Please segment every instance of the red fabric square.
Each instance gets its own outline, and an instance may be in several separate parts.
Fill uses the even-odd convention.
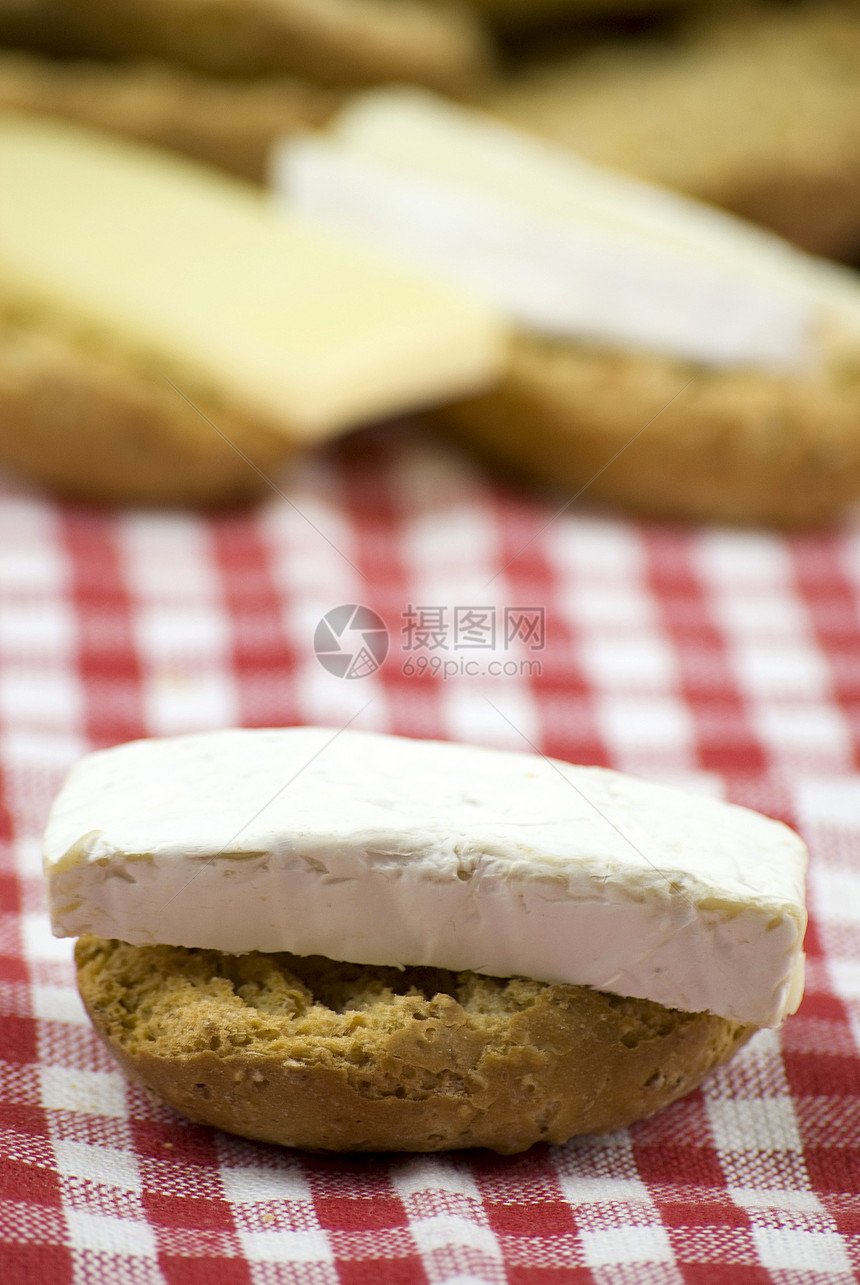
[[[732,1202],[728,1196],[721,1196],[708,1188],[690,1188],[688,1199],[685,1192],[685,1199],[674,1199],[655,1192],[654,1196],[661,1219],[666,1226],[681,1228],[690,1225],[748,1227],[750,1219],[746,1211]]]
[[[337,1260],[337,1269],[340,1285],[424,1285],[428,1280],[427,1274],[418,1256],[399,1259],[388,1258],[375,1260],[353,1261]]]
[[[804,1157],[808,1173],[814,1189],[822,1193],[840,1193],[855,1196],[860,1200],[860,1148],[835,1145],[831,1148],[805,1148]],[[838,1141],[838,1117],[834,1117],[834,1142]]]
[[[233,1220],[228,1205],[217,1200],[175,1198],[145,1189],[141,1198],[144,1206],[153,1222],[162,1226],[193,1229],[233,1229]]]
[[[7,982],[27,982],[29,978],[29,970],[24,960],[6,955],[0,957],[0,981]]]
[[[714,1188],[718,1191],[726,1185],[717,1152],[711,1147],[694,1147],[667,1142],[660,1146],[634,1145],[634,1151],[638,1173],[645,1183],[658,1183],[676,1189],[688,1186],[694,1189]]]
[[[60,1206],[61,1202],[59,1175],[54,1171],[33,1163],[26,1163],[0,1154],[0,1199],[29,1202],[44,1205]]]
[[[798,1096],[819,1097],[847,1097],[856,1098],[860,1091],[860,1065],[855,1058],[830,1054],[824,1049],[821,1053],[801,1052],[786,1050],[782,1055],[788,1079],[793,1093]]]
[[[561,1201],[543,1201],[539,1203],[509,1204],[485,1200],[484,1204],[490,1224],[496,1233],[526,1236],[547,1236],[568,1234],[574,1231],[576,1226],[574,1215],[570,1205]]]
[[[19,880],[14,876],[0,873],[0,913],[13,913],[18,911],[21,906]]]
[[[595,1277],[591,1269],[583,1266],[526,1266],[514,1264],[507,1267],[507,1277],[508,1285],[594,1285]]]
[[[4,1285],[69,1285],[72,1280],[72,1260],[70,1250],[62,1246],[32,1243],[22,1244],[5,1244],[2,1250],[2,1277]]]
[[[20,1064],[36,1062],[37,1054],[37,1042],[36,1023],[33,1018],[8,1015],[1,1015],[0,1020],[0,1060]]]
[[[365,1231],[406,1226],[408,1222],[402,1202],[395,1197],[377,1196],[370,1198],[355,1198],[321,1195],[317,1194],[314,1199],[314,1206],[321,1226],[327,1229],[342,1231]]]
[[[760,1266],[740,1264],[705,1263],[695,1264],[680,1264],[678,1270],[685,1285],[773,1285],[774,1279],[768,1270]]]
[[[159,1265],[168,1285],[250,1285],[252,1278],[250,1267],[244,1260],[233,1258],[179,1257],[159,1255]]]

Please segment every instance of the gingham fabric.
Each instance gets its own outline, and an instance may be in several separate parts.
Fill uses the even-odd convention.
[[[307,462],[255,511],[223,516],[91,511],[55,503],[8,481],[0,489],[0,1077],[0,1279],[4,1285],[419,1285],[554,1285],[569,1281],[607,1285],[839,1285],[860,1279],[860,579],[860,526],[794,537],[640,524],[506,489],[408,424],[361,436]],[[320,724],[337,728],[352,720],[356,727],[539,751],[677,782],[757,808],[798,826],[811,846],[808,991],[801,1010],[777,1032],[764,1032],[698,1092],[631,1130],[505,1158],[482,1152],[359,1158],[302,1155],[195,1127],[126,1082],[92,1033],[74,990],[70,943],[49,935],[40,870],[40,836],[51,800],[67,769],[82,752],[133,738],[229,725]],[[328,672],[313,651],[318,621],[334,608],[353,603],[380,613],[391,635],[388,656],[377,672],[349,680]]]

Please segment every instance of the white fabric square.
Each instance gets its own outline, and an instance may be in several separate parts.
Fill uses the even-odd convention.
[[[39,1019],[77,1025],[88,1025],[89,1020],[77,990],[71,987],[50,986],[37,984],[31,988],[33,1015]]]
[[[83,723],[84,695],[80,681],[72,672],[63,668],[35,668],[8,664],[0,672],[0,716],[9,723],[34,723],[48,726],[77,727]]]
[[[0,547],[0,591],[7,592],[58,594],[66,589],[69,577],[68,563],[62,553],[60,545],[31,543],[16,540],[14,544],[5,541]]]
[[[755,713],[755,722],[772,751],[779,755],[816,756],[840,766],[850,764],[852,759],[851,736],[843,714],[833,705],[786,704],[761,707]]]
[[[26,836],[13,840],[14,864],[20,876],[25,879],[42,880],[43,869],[42,841],[40,836]]]
[[[834,989],[841,998],[848,1001],[860,1001],[860,960],[843,960],[831,958],[829,962],[829,973],[834,985]]]
[[[408,1159],[392,1173],[393,1186],[402,1200],[407,1201],[416,1196],[429,1195],[436,1191],[442,1191],[446,1197],[461,1196],[479,1203],[482,1197],[478,1184],[467,1170],[448,1160],[443,1152],[429,1159],[421,1155]]]
[[[497,530],[491,519],[478,505],[447,505],[444,522],[439,521],[437,512],[420,513],[406,522],[401,537],[400,556],[408,563],[413,564],[418,574],[425,565],[435,575],[453,572],[458,577],[464,570],[464,550],[470,551],[465,569],[470,576],[472,596],[481,588],[481,580],[496,576],[507,559],[501,555]]]
[[[666,1229],[661,1225],[641,1225],[624,1224],[598,1230],[582,1230],[580,1234],[586,1265],[594,1267],[611,1264],[638,1263],[674,1263],[674,1256]]]
[[[114,1117],[127,1117],[126,1081],[120,1072],[98,1072],[48,1065],[39,1068],[39,1074],[42,1102],[45,1108]]]
[[[792,1229],[781,1227],[766,1227],[753,1225],[751,1231],[762,1265],[769,1269],[804,1270],[819,1272],[851,1272],[851,1263],[841,1236],[834,1232]]]
[[[796,804],[801,816],[809,825],[818,824],[844,827],[860,838],[860,776],[853,775],[800,780],[795,788]]]
[[[352,728],[370,731],[386,731],[388,726],[387,705],[384,688],[375,675],[359,680],[346,680],[329,675],[315,659],[295,671],[295,688],[301,721],[312,726],[330,727],[332,736],[348,725]]]
[[[292,1231],[284,1230],[260,1231],[241,1231],[237,1233],[243,1252],[254,1262],[287,1263],[333,1263],[334,1256],[326,1233],[321,1230]]]
[[[789,594],[763,587],[757,590],[741,591],[719,591],[710,596],[711,609],[719,625],[730,637],[760,637],[765,639],[806,638],[809,628],[808,616],[805,608],[798,599]]]
[[[25,914],[22,918],[22,935],[25,953],[28,959],[33,962],[39,961],[71,963],[74,950],[74,939],[54,937],[51,930],[49,918],[46,912]]]
[[[802,1143],[797,1120],[791,1099],[787,1096],[775,1098],[731,1099],[708,1099],[706,1107],[717,1147],[723,1151],[783,1151],[802,1152]]]
[[[220,1171],[222,1184],[227,1198],[232,1204],[279,1201],[306,1202],[314,1219],[311,1187],[308,1182],[298,1169],[288,1168],[263,1168],[252,1166],[222,1166]]]
[[[577,513],[574,517],[564,513],[550,525],[540,538],[545,555],[562,567],[576,571],[579,576],[599,579],[637,579],[645,566],[645,551],[635,529],[624,522],[594,518]]]
[[[323,496],[293,488],[291,492],[291,504],[273,504],[264,510],[261,520],[262,530],[273,547],[273,562],[277,578],[284,588],[296,592],[301,588],[325,585],[335,588],[339,585],[356,586],[362,582],[356,567],[355,533],[342,511]],[[360,597],[335,597],[329,606],[335,606],[342,602],[360,601]]]
[[[130,1256],[145,1258],[155,1257],[157,1251],[155,1234],[147,1223],[101,1215],[94,1215],[75,1209],[65,1208],[65,1215],[73,1247],[82,1250],[120,1255],[125,1259]]]
[[[751,1210],[773,1210],[805,1214],[822,1214],[822,1203],[812,1190],[763,1189],[735,1186],[730,1186],[728,1190],[732,1200],[738,1205]]]
[[[59,1172],[66,1176],[78,1178],[97,1184],[106,1184],[129,1191],[141,1191],[141,1184],[138,1161],[132,1152],[104,1146],[96,1146],[75,1141],[55,1140],[53,1144]]]
[[[175,512],[154,513],[133,511],[119,518],[119,535],[123,551],[126,578],[137,597],[162,602],[177,601],[184,604],[218,596],[218,580],[207,528],[204,522],[194,515]]]
[[[809,882],[815,893],[815,907],[819,913],[834,921],[860,925],[860,870],[856,873],[846,869],[828,867],[823,862],[815,861],[811,866]]]
[[[657,613],[653,601],[637,584],[588,582],[571,585],[560,594],[558,608],[576,629],[625,629],[633,631],[653,630],[658,627]],[[553,623],[548,620],[548,632]]]
[[[455,683],[445,683],[442,695],[446,731],[452,740],[529,753],[540,735],[535,706],[527,689],[518,686],[516,679],[494,681],[461,680]]]
[[[15,727],[3,730],[0,734],[0,753],[10,768],[37,771],[41,774],[53,771],[57,779],[56,783],[58,789],[69,769],[89,748],[83,736],[67,730],[24,728]],[[15,784],[14,779],[10,783],[10,790],[14,790]]]
[[[673,650],[664,638],[654,635],[638,634],[630,636],[607,635],[586,637],[580,648],[580,654],[587,676],[594,685],[611,690],[658,690],[675,688],[678,678],[678,670]]]
[[[181,670],[163,670],[150,675],[144,681],[144,701],[148,726],[151,735],[164,736],[234,726],[238,720],[236,684],[226,671],[201,670],[187,666]]]
[[[9,601],[0,603],[0,652],[12,655],[21,654],[30,660],[35,655],[66,658],[71,656],[77,637],[77,624],[70,604],[60,599],[50,599],[41,601]]]
[[[230,643],[230,630],[227,617],[215,604],[195,603],[179,605],[152,604],[139,609],[135,614],[135,631],[140,648],[147,662],[154,666],[189,662],[221,661],[227,657]]]
[[[830,670],[823,656],[810,645],[805,645],[799,640],[795,642],[788,641],[782,644],[746,643],[735,648],[733,656],[734,669],[741,683],[752,696],[764,697],[797,698],[825,700],[831,693]]]
[[[702,533],[696,541],[695,558],[700,574],[717,583],[723,582],[729,585],[771,585],[775,582],[786,581],[792,577],[791,557],[783,541],[779,536],[763,532],[718,530],[709,530]]]
[[[496,1236],[490,1227],[477,1224],[469,1218],[442,1214],[431,1217],[410,1219],[409,1229],[420,1251],[426,1253],[452,1246],[466,1246],[492,1256],[498,1256],[500,1251]]]
[[[643,752],[688,752],[695,741],[690,713],[680,699],[607,694],[596,698],[599,724],[607,741],[620,754]]]
[[[599,1203],[649,1206],[653,1209],[653,1202],[645,1184],[641,1179],[633,1177],[627,1178],[589,1174],[581,1176],[574,1171],[561,1176],[560,1185],[565,1199],[573,1206]],[[631,1154],[630,1161],[631,1168],[635,1170],[635,1163]]]

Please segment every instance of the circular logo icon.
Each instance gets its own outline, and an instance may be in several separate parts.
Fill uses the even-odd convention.
[[[356,604],[345,604],[332,609],[318,622],[314,637],[314,650],[319,661],[328,672],[339,678],[358,679],[374,674],[383,663],[389,650],[389,633],[382,618],[372,609]]]

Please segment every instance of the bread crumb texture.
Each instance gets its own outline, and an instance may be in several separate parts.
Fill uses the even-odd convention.
[[[826,348],[820,369],[795,375],[770,374],[751,368],[712,369],[657,354],[615,351],[593,344],[522,334],[517,337],[506,376],[497,388],[432,412],[432,421],[520,481],[529,480],[571,492],[587,487],[589,499],[608,502],[643,516],[800,528],[828,521],[860,496],[860,360],[857,349]]]
[[[650,1114],[692,1089],[746,1040],[753,1029],[711,1015],[680,1013],[648,1001],[629,999],[577,987],[419,968],[398,969],[337,963],[324,958],[254,953],[242,956],[168,946],[137,947],[88,935],[77,942],[76,955],[80,993],[96,1029],[126,1071],[190,1119],[263,1141],[316,1150],[381,1151],[486,1147],[505,1153],[521,1151],[538,1141],[563,1142],[575,1134],[609,1132]]]
[[[0,458],[4,464],[72,499],[105,503],[218,506],[254,499],[266,486],[262,474],[280,467],[296,450],[286,435],[199,385],[186,371],[169,369],[162,360],[120,351],[103,333],[65,332],[45,310],[14,311],[0,299]]]

